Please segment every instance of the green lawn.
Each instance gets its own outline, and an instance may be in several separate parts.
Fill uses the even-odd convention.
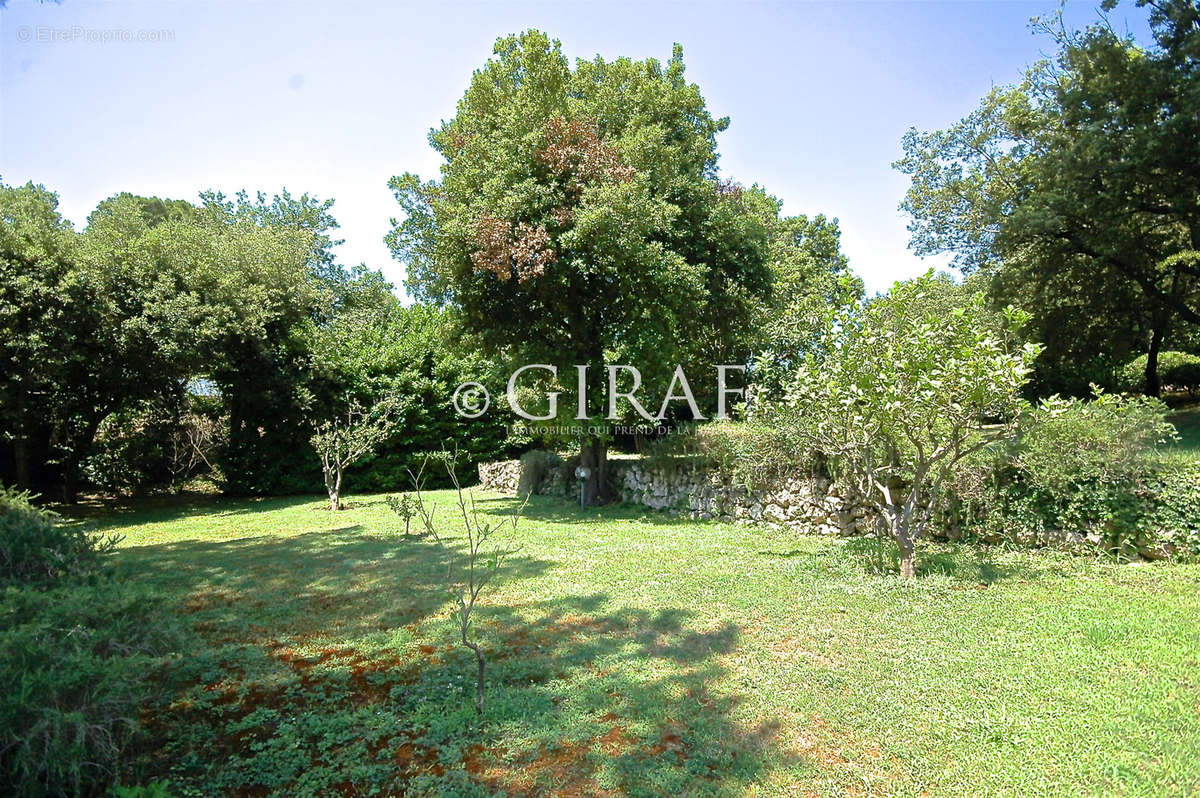
[[[1186,795],[1200,789],[1200,565],[1122,565],[1054,553],[930,545],[921,550],[922,574],[914,585],[875,573],[875,544],[675,519],[624,506],[581,513],[567,502],[535,496],[519,534],[521,550],[479,614],[479,632],[491,656],[485,715],[478,719],[471,704],[471,654],[456,645],[435,544],[400,538],[381,496],[352,498],[352,508],[333,516],[317,500],[201,501],[126,509],[97,517],[97,526],[126,535],[117,559],[127,578],[162,586],[195,635],[179,666],[176,698],[148,715],[163,744],[139,755],[140,778],[168,777],[177,794],[304,795],[947,795]],[[513,500],[480,494],[481,508],[499,513]]]
[[[1194,405],[1189,407],[1179,409],[1169,414],[1168,419],[1176,428],[1180,438],[1172,445],[1176,448],[1195,455],[1200,455],[1200,405]]]

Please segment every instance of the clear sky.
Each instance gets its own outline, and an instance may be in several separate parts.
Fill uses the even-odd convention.
[[[1029,17],[1054,11],[1058,2],[596,2],[367,3],[363,2],[112,2],[10,0],[0,12],[0,176],[9,184],[37,181],[60,193],[60,209],[80,227],[99,200],[120,191],[194,200],[201,189],[307,192],[336,199],[343,262],[379,267],[399,286],[404,276],[382,241],[398,208],[385,184],[389,176],[408,171],[435,178],[439,162],[427,142],[428,129],[453,115],[456,102],[500,35],[534,27],[559,38],[568,57],[669,57],[673,42],[681,42],[690,79],[699,84],[714,116],[730,116],[733,124],[718,139],[723,173],[745,184],[759,182],[785,202],[785,212],[837,216],[842,224],[844,249],[872,292],[929,267],[907,251],[906,219],[896,210],[907,181],[890,168],[907,127],[943,127],[969,112],[992,85],[1012,82],[1051,46],[1028,29]],[[1144,33],[1144,15],[1127,0],[1112,17],[1117,24]],[[1081,25],[1096,18],[1096,1],[1067,4],[1067,20]]]

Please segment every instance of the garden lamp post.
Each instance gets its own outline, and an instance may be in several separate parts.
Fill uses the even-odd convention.
[[[591,473],[590,468],[583,466],[575,468],[575,475],[579,481],[580,485],[580,502],[581,512],[585,507],[585,487],[586,481]]]

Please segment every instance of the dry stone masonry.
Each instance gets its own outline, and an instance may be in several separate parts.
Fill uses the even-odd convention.
[[[610,487],[621,501],[694,518],[792,528],[802,532],[834,536],[868,535],[874,531],[874,510],[844,499],[834,484],[824,477],[801,475],[783,479],[763,489],[750,491],[695,461],[680,459],[612,458],[608,463]],[[481,487],[504,494],[517,495],[521,479],[521,460],[482,463],[477,467]],[[1021,536],[1012,542],[1024,545],[1088,551],[1101,544],[1100,537],[1049,529],[1036,539]],[[533,493],[578,497],[578,483],[569,477],[572,469],[562,465],[539,470]],[[1139,546],[1133,558],[1162,559],[1172,555],[1176,547],[1159,541]],[[934,528],[934,535],[945,538],[958,538],[958,529]],[[988,543],[1000,542],[1000,536],[984,537]]]
[[[608,464],[610,486],[621,501],[697,518],[801,528],[827,535],[854,535],[869,532],[873,525],[867,508],[848,504],[828,480],[820,477],[799,476],[781,480],[769,489],[751,492],[722,478],[709,469],[686,460],[611,459]],[[506,494],[516,494],[521,480],[521,462],[515,460],[479,464],[480,487]],[[562,468],[547,469],[533,490],[538,494],[578,495],[578,485],[566,483]]]

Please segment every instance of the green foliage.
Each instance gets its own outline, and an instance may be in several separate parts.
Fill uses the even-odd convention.
[[[1167,407],[1160,401],[1146,397],[1130,397],[1099,393],[1093,401],[1071,400],[1052,397],[1038,404],[1029,414],[1028,427],[1020,437],[1013,464],[1037,486],[1052,492],[1061,492],[1070,489],[1082,475],[1105,482],[1123,482],[1145,472],[1152,462],[1156,446],[1174,437],[1175,431],[1165,417]]]
[[[714,471],[722,477],[751,490],[770,485],[782,477],[816,469],[820,466],[806,439],[796,429],[794,416],[772,415],[769,423],[758,417],[743,421],[729,421],[679,427],[670,434],[645,444],[641,451],[650,468],[659,469],[670,464],[692,464]]]
[[[82,473],[91,486],[113,494],[137,495],[179,488],[196,477],[220,478],[214,464],[227,439],[227,430],[219,397],[184,395],[173,397],[168,401],[147,401],[121,409],[106,418],[98,427],[90,454],[83,464]]]
[[[144,402],[177,402],[183,385],[197,376],[208,375],[221,390],[230,420],[229,444],[223,453],[227,477],[236,482],[259,465],[264,483],[272,484],[269,464],[280,461],[262,450],[281,437],[293,445],[297,429],[298,381],[303,372],[300,330],[310,320],[317,294],[309,263],[313,255],[313,233],[302,225],[262,224],[249,213],[215,218],[177,204],[123,194],[104,201],[90,217],[85,233],[77,235],[56,211],[57,197],[42,187],[0,187],[0,283],[4,311],[0,316],[0,383],[2,436],[14,454],[13,482],[61,485],[65,499],[73,499],[99,427],[113,414],[133,413]]]
[[[63,525],[52,512],[34,505],[29,494],[9,488],[0,488],[0,590],[7,586],[27,584],[44,587],[63,579],[83,577],[94,573],[100,568],[100,555],[114,547],[116,540],[94,538],[79,524]]]
[[[767,331],[761,344],[766,349],[778,352],[798,351],[813,343],[820,333],[827,308],[844,306],[861,301],[863,294],[862,280],[851,273],[848,258],[841,252],[838,220],[819,215],[811,219],[804,216],[786,217],[772,221],[769,240],[768,257],[774,273],[774,283],[770,303],[762,308],[763,317],[759,322]]]
[[[179,429],[170,417],[150,407],[129,407],[107,417],[98,427],[91,453],[83,465],[83,474],[89,483],[103,490],[115,493],[140,493],[150,490],[166,488],[171,485],[170,452]]]
[[[175,798],[168,782],[164,780],[157,780],[148,784],[131,786],[123,785],[114,785],[110,793],[110,798]]]
[[[821,344],[806,353],[788,385],[783,403],[765,401],[758,412],[766,423],[777,417],[785,428],[795,430],[808,451],[819,453],[835,476],[852,495],[876,507],[889,533],[901,547],[903,576],[913,576],[913,541],[925,531],[925,509],[937,502],[941,484],[955,463],[986,442],[1012,433],[1021,403],[1019,394],[1039,347],[1029,344],[1016,350],[993,324],[980,293],[946,313],[927,300],[936,282],[931,272],[921,278],[895,285],[890,293],[862,307],[831,313]],[[1006,321],[1011,328],[1019,319],[1011,310]]]
[[[1158,354],[1158,371],[1160,384],[1164,387],[1186,390],[1190,395],[1200,388],[1200,356],[1184,352],[1164,351]],[[1138,393],[1147,391],[1145,378],[1148,356],[1144,354],[1126,364],[1120,371],[1120,389]]]
[[[776,278],[771,258],[778,255],[780,276],[797,289],[810,271],[845,267],[837,251],[837,227],[822,220],[780,221],[780,203],[758,187],[745,188],[718,178],[716,136],[729,122],[711,117],[699,88],[686,80],[682,49],[677,45],[669,61],[596,58],[569,63],[559,43],[534,30],[497,40],[493,57],[475,73],[452,118],[431,134],[431,143],[444,160],[439,181],[423,182],[414,174],[397,175],[390,184],[405,214],[387,238],[396,258],[407,263],[409,289],[416,295],[453,306],[484,350],[518,364],[543,363],[557,366],[562,383],[574,392],[575,365],[585,365],[590,415],[603,416],[608,389],[604,363],[637,364],[646,392],[662,396],[678,363],[690,374],[711,373],[715,363],[742,363],[762,345],[760,319]],[[603,457],[601,435],[583,439],[589,461]],[[699,407],[710,410],[716,403],[709,385],[697,384]],[[577,403],[566,399],[557,406],[565,424]],[[589,494],[603,487],[588,483]]]
[[[411,522],[418,514],[418,507],[413,497],[406,493],[398,496],[389,495],[384,498],[388,507],[404,525],[404,537],[409,537],[411,532]]]
[[[1017,304],[1032,313],[1026,335],[1049,344],[1034,385],[1041,395],[1059,391],[1085,396],[1089,381],[1111,388],[1117,366],[1175,334],[1181,326],[1200,323],[1200,309],[1195,304],[1200,175],[1189,166],[1200,158],[1194,106],[1200,87],[1200,73],[1193,67],[1200,38],[1200,10],[1192,0],[1169,0],[1147,4],[1153,43],[1144,48],[1104,18],[1080,32],[1067,29],[1058,15],[1036,26],[1052,38],[1059,51],[1029,69],[1020,85],[994,88],[971,115],[943,131],[909,131],[904,140],[905,157],[895,165],[913,180],[901,208],[911,215],[912,247],[920,254],[953,253],[959,266],[988,273],[997,302]]]
[[[1200,463],[1192,459],[1171,465],[1169,460],[1146,477],[1136,524],[1136,540],[1164,554],[1176,554],[1200,558]]]
[[[246,190],[237,191],[233,199],[228,199],[222,192],[204,191],[200,196],[202,207],[197,212],[211,224],[219,227],[247,223],[260,228],[291,229],[306,232],[310,247],[306,272],[329,288],[341,287],[349,275],[335,261],[332,249],[344,241],[340,239],[334,239],[331,234],[340,226],[331,213],[334,199],[323,200],[305,193],[296,198],[285,187],[280,193],[269,198],[260,190],[252,199]]]
[[[314,333],[311,346],[317,394],[357,398],[363,405],[372,405],[388,395],[402,397],[396,423],[376,448],[347,470],[344,481],[348,491],[389,490],[409,484],[409,471],[417,472],[430,454],[456,447],[463,453],[470,452],[471,461],[463,460],[460,466],[472,469],[478,461],[495,460],[511,454],[507,429],[498,414],[492,413],[470,420],[456,413],[451,400],[458,385],[467,381],[491,382],[496,369],[463,335],[456,319],[450,312],[427,305],[403,306],[391,295],[377,305],[343,311]],[[429,471],[430,485],[444,484],[447,475],[440,469]]]
[[[1199,465],[1161,456],[1159,446],[1175,437],[1175,430],[1166,419],[1166,407],[1158,400],[1139,396],[1127,397],[1100,393],[1091,401],[1053,397],[1042,402],[1023,419],[1021,435],[1007,448],[995,448],[965,464],[947,487],[952,497],[950,518],[969,531],[991,538],[1043,543],[1051,533],[1068,532],[1100,543],[1115,553],[1128,556],[1169,543],[1169,551],[1200,552],[1196,545],[1200,519],[1200,502],[1195,481]]]
[[[179,638],[174,627],[163,622],[154,592],[134,584],[106,578],[92,584],[69,583],[45,592],[27,587],[9,587],[0,596],[0,679],[6,687],[0,693],[0,777],[15,796],[98,795],[114,776],[124,752],[140,728],[139,709],[160,690],[159,669]]]
[[[66,405],[88,393],[85,378],[93,360],[100,364],[107,341],[93,341],[99,310],[92,283],[76,270],[79,240],[70,223],[58,214],[58,196],[37,184],[13,187],[0,183],[0,428],[0,441],[12,447],[14,472],[5,476],[27,488],[40,476],[35,467],[60,455],[63,445],[69,445],[73,414]]]

